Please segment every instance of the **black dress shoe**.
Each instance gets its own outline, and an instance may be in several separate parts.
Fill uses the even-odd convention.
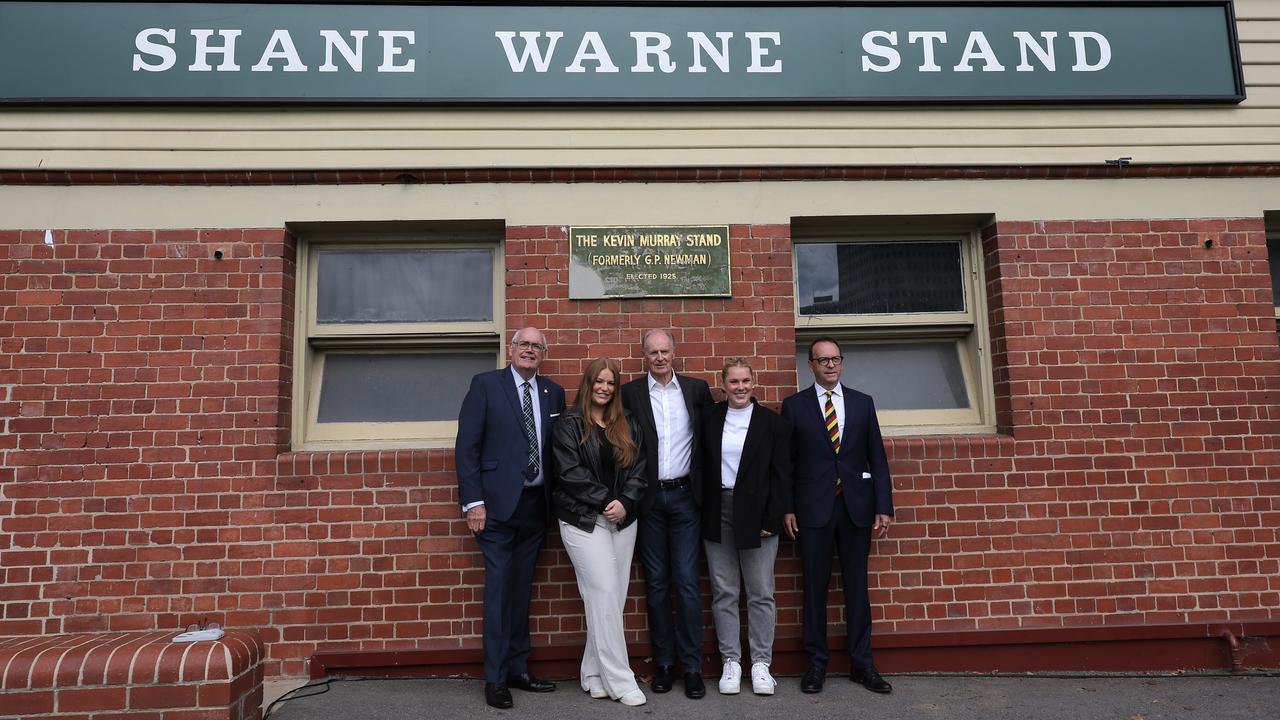
[[[821,692],[825,681],[825,670],[816,666],[810,666],[801,678],[801,688],[802,692],[812,694]]]
[[[851,671],[849,676],[851,681],[861,684],[870,691],[882,694],[887,694],[892,692],[892,687],[890,683],[883,679],[876,669],[874,667],[866,669],[855,669]]]
[[[687,698],[694,699],[699,699],[704,697],[706,693],[705,685],[701,673],[697,672],[686,672],[684,675],[684,691]]]
[[[556,685],[552,682],[537,678],[530,673],[529,672],[508,676],[507,685],[511,688],[518,689],[529,692],[542,693],[551,692],[556,689]]]
[[[485,682],[485,699],[487,704],[492,707],[500,709],[508,709],[513,707],[513,701],[510,691],[505,683],[491,683]]]
[[[651,681],[651,687],[654,693],[660,694],[669,692],[673,686],[673,680],[674,670],[672,666],[659,666],[656,670]]]

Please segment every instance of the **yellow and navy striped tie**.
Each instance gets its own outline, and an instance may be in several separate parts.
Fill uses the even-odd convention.
[[[824,420],[827,431],[835,452],[839,455],[840,449],[840,432],[837,415],[835,409],[832,398],[833,391],[825,391]],[[835,481],[836,492],[838,495],[841,491],[841,480],[837,473]]]

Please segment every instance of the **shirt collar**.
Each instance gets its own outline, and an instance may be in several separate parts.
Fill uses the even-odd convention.
[[[843,398],[842,388],[844,387],[838,383],[831,391],[834,397]],[[815,382],[814,387],[820,399],[823,398],[828,391],[819,384]]]
[[[660,388],[664,390],[668,389],[672,386],[679,388],[678,374],[673,372],[672,379],[666,386],[660,385],[651,373],[645,373],[648,380],[648,389],[651,391],[656,388]]]
[[[525,381],[525,379],[515,370],[514,366],[508,365],[509,369],[517,388],[520,388]],[[537,377],[536,373],[529,381],[531,384],[531,389],[537,390]]]

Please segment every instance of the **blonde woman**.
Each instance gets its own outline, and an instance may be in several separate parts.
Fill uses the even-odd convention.
[[[719,647],[724,665],[718,688],[723,695],[740,693],[743,660],[740,636],[739,599],[742,585],[746,585],[752,692],[761,695],[774,695],[776,683],[770,671],[776,616],[774,593],[774,565],[778,549],[778,535],[788,527],[788,517],[793,518],[791,484],[791,424],[779,415],[755,403],[753,369],[743,358],[730,358],[720,374],[727,400],[713,406],[705,415],[702,436],[703,479],[702,527],[712,593],[712,607]]]
[[[634,418],[623,408],[619,392],[620,368],[617,361],[597,358],[588,365],[581,380],[575,405],[564,413],[553,431],[553,454],[559,478],[552,489],[552,501],[563,543],[573,564],[586,615],[587,638],[580,670],[580,686],[594,698],[612,698],[628,706],[642,705],[647,701],[630,667],[622,621],[636,536],[636,510],[646,486],[640,431]]]

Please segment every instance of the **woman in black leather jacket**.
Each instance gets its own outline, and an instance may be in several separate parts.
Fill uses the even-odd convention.
[[[550,492],[563,543],[573,564],[586,615],[587,639],[580,671],[581,688],[595,698],[611,697],[626,705],[641,705],[647,701],[631,672],[623,629],[623,610],[629,585],[631,564],[636,536],[636,508],[646,486],[644,460],[640,445],[642,436],[634,418],[623,408],[619,392],[620,368],[616,360],[598,359],[591,362],[584,373],[574,407],[566,411],[553,429],[553,452],[558,478]]]

